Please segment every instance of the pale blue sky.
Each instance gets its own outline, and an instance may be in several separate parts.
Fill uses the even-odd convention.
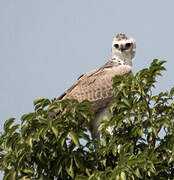
[[[166,66],[167,70],[159,80],[157,87],[156,92],[165,91],[174,86],[173,77],[174,55],[174,1],[152,0],[141,1],[139,0],[126,1],[110,0],[0,0],[0,101],[0,117],[1,121],[0,126],[1,131],[4,121],[12,116],[16,118],[19,123],[20,115],[33,111],[33,100],[39,97],[53,98],[59,95],[75,81],[78,76],[85,72],[91,71],[105,63],[111,56],[111,43],[113,38],[117,33],[122,32],[135,38],[137,42],[137,51],[133,65],[134,74],[141,69],[149,66],[150,62],[155,58],[163,59],[167,61]]]

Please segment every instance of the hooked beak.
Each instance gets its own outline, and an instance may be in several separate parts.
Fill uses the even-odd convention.
[[[120,46],[120,50],[122,53],[125,49],[123,45]]]

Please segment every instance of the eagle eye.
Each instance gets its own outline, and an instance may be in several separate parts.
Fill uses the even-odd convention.
[[[125,49],[129,49],[131,47],[132,43],[126,43],[125,45]]]
[[[118,44],[114,44],[114,46],[117,50],[119,47],[119,45]]]

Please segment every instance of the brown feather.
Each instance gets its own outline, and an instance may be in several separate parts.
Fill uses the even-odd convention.
[[[83,75],[78,79],[76,83],[73,84],[64,94],[57,98],[60,99],[75,99],[81,102],[82,101],[87,99],[88,100],[92,102],[92,109],[96,112],[100,111],[100,110],[108,105],[112,100],[114,95],[115,89],[113,89],[112,84],[112,78],[116,75],[121,75],[125,74],[130,73],[131,69],[132,68],[127,68],[130,66],[122,65],[119,61],[115,61],[111,60],[105,64],[97,70],[94,71]]]

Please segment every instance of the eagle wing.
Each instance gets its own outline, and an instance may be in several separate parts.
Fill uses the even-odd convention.
[[[77,81],[59,97],[57,98],[60,99],[75,99],[81,102],[82,101],[87,99],[88,100],[92,102],[92,107],[95,112],[97,112],[101,109],[107,106],[113,99],[114,94],[115,90],[112,86],[112,78],[116,75],[122,75],[127,74],[131,72],[131,67],[127,65],[120,65],[119,62],[109,61],[108,62],[98,69],[89,73],[87,73],[79,77]]]

